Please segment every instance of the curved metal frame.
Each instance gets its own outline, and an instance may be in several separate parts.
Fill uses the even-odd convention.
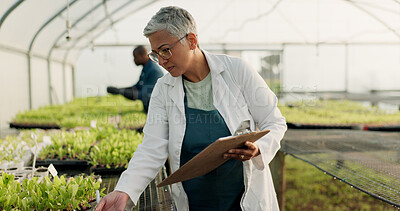
[[[52,53],[56,46],[58,42],[63,36],[63,35],[67,33],[67,30],[66,30],[63,32],[58,36],[50,49],[48,54],[47,67],[48,74],[50,74],[51,70],[51,64],[50,60]],[[71,28],[73,28],[84,19],[93,12],[97,9],[103,5],[106,0],[103,0],[103,2],[96,5],[92,8],[86,13],[76,20],[71,26]],[[64,81],[63,79],[64,87],[64,102],[66,102],[66,89],[65,74],[66,68],[65,70],[66,60],[63,60],[62,65],[63,63]],[[51,85],[49,81],[49,83],[49,88]],[[73,67],[72,69],[74,69]],[[74,94],[73,96],[75,96]]]
[[[89,29],[83,33],[78,37],[74,39],[74,43],[68,49],[74,48],[79,41],[83,38],[85,37],[91,32],[98,28],[100,24],[101,24],[105,21],[109,19],[107,16],[106,16],[101,19]],[[134,2],[136,0],[131,0],[122,5],[113,11],[112,11],[110,15],[112,15],[116,13],[120,10],[127,6],[128,5]],[[110,23],[111,26],[114,23]]]
[[[44,24],[40,28],[35,34],[30,43],[29,48],[27,52],[23,51],[20,52],[27,55],[28,61],[28,67],[29,101],[29,108],[32,108],[31,71],[31,57],[36,56],[32,52],[33,45],[36,39],[42,30],[57,17],[66,10],[67,6],[66,6],[57,13]],[[394,33],[398,37],[400,37],[400,34],[383,21],[367,10],[359,6],[356,1],[347,0],[348,3],[361,10],[368,15],[386,27],[390,31]],[[4,13],[0,20],[0,30],[2,25],[10,14],[16,10],[25,0],[18,0]],[[87,35],[82,35],[84,36],[80,36],[74,44],[66,50],[63,61],[61,63],[65,66],[69,54],[71,50],[73,50],[79,40]],[[51,58],[52,51],[56,48],[56,44],[60,38],[58,38],[54,45],[50,50],[47,58],[48,64],[50,64]],[[102,20],[88,31],[89,32],[94,30],[103,22],[108,19],[112,20],[111,15],[107,15],[106,19]],[[50,65],[49,65],[48,69],[49,84],[51,84],[51,76]],[[51,93],[51,85],[49,85],[49,100],[52,104]],[[102,31],[91,40],[93,40],[103,33],[107,28],[104,30],[100,30]],[[111,26],[122,19],[122,18],[118,20],[111,22],[109,26]],[[71,6],[79,0],[74,0],[68,4]],[[146,5],[146,6],[153,3],[158,0],[155,0]],[[120,8],[111,13],[113,14],[120,10]],[[88,47],[90,42],[84,46]],[[126,3],[126,5],[130,3],[135,0]],[[70,64],[73,70],[75,68]],[[103,0],[103,4],[107,1]],[[43,55],[38,57],[43,58]],[[90,12],[86,13],[90,15]]]
[[[355,2],[351,0],[346,0],[344,1],[350,4],[358,9],[362,11],[380,23],[384,26],[395,35],[400,38],[400,34],[394,29],[387,24],[385,24],[387,23],[376,16],[371,12],[364,8],[358,5],[357,2]]]
[[[240,30],[249,22],[255,21],[263,17],[269,16],[271,13],[275,11],[275,10],[283,0],[277,0],[273,6],[266,12],[255,17],[247,19],[240,24],[240,26],[231,28],[225,31],[225,33],[221,36],[219,37],[219,41],[220,40],[225,37],[231,32],[238,31]]]
[[[109,25],[111,25],[117,23],[121,21],[127,17],[140,10],[160,0],[154,0],[138,8],[136,8],[130,12],[126,15],[118,19]],[[68,56],[70,51],[74,48],[79,40],[83,38],[84,37],[80,37],[71,47],[66,50],[66,53],[64,58],[67,59]],[[95,36],[94,37],[92,40],[96,39],[99,36],[105,31],[109,28],[107,28],[103,30]],[[87,48],[90,44],[92,42],[90,42],[86,44],[84,48],[79,48],[82,49]],[[99,24],[100,26],[100,21],[97,25],[96,23],[96,29]],[[87,31],[89,32],[93,31],[95,28],[93,30]],[[103,18],[102,22],[105,21]],[[119,9],[118,7],[117,11]],[[114,10],[113,14],[115,12]]]
[[[80,40],[86,36],[83,36],[96,29],[97,29],[100,24],[108,19],[110,19],[111,15],[115,14],[116,13],[134,1],[135,0],[132,0],[127,2],[120,7],[119,7],[109,15],[108,15],[96,24],[92,28],[87,31],[81,36],[76,39],[74,43],[71,47],[67,48],[62,64],[64,65],[63,67],[63,71],[65,71],[65,65],[69,55],[69,53],[76,45],[79,41]],[[51,66],[50,61],[51,55],[54,49],[56,48],[57,44],[66,32],[64,31],[55,41],[52,46],[53,47],[49,50],[48,57],[48,72],[51,72]],[[103,2],[99,4],[94,7],[88,12],[79,18],[71,27],[72,28],[75,26],[91,13],[94,11],[106,2],[106,0],[103,0]],[[153,1],[138,8],[137,8],[131,12],[116,21],[110,22],[110,26],[120,21],[135,12],[148,6],[159,0],[153,0]],[[75,80],[74,77],[75,73],[74,72],[74,67],[75,66],[71,65],[73,78],[73,81]],[[73,96],[75,96],[75,83],[73,82]],[[94,36],[97,37],[106,30],[109,28],[105,28],[107,29],[103,30],[98,35]],[[66,88],[65,81],[64,82],[64,89],[67,89]],[[64,97],[65,95],[66,90],[64,90]],[[85,45],[88,46],[88,44]]]
[[[67,61],[69,54],[71,50],[72,49],[73,49],[80,40],[86,36],[81,36],[77,38],[70,48],[67,48],[64,55],[64,61]],[[106,16],[102,19],[90,29],[84,33],[82,34],[84,35],[89,33],[97,28],[100,24],[108,19],[108,17]],[[136,0],[133,0],[126,3],[119,7],[110,14],[112,15],[122,9],[126,6],[135,1]],[[75,77],[75,70],[73,67],[73,78],[76,78]],[[73,87],[75,94],[75,83]],[[110,23],[111,26],[114,23]],[[74,80],[76,79],[72,79]]]
[[[29,94],[28,92],[29,98],[29,109],[32,109],[32,92],[31,73],[31,56],[33,45],[37,37],[43,29],[62,13],[67,9],[67,7],[72,5],[78,1],[79,0],[73,0],[73,1],[59,11],[54,15],[44,24],[43,24],[35,34],[30,43],[27,55],[28,61],[28,78]],[[51,94],[52,88],[50,85],[49,90],[49,101],[51,105],[52,103],[52,99]],[[48,80],[50,84],[51,82],[51,76],[49,71],[48,73]],[[49,60],[49,58],[46,59]]]
[[[79,40],[83,38],[87,34],[94,30],[103,22],[109,18],[106,15],[104,18],[100,20],[100,21],[87,31],[77,38],[73,40],[76,41],[73,43],[71,48],[68,48],[68,49],[64,55],[64,57],[63,61],[67,61],[70,50],[75,47]],[[121,6],[116,9],[116,10],[111,13],[111,15],[114,14],[128,5],[135,1],[136,0],[130,0]],[[75,85],[73,85],[74,89],[75,89]],[[103,1],[103,5],[105,2],[106,1]],[[73,71],[75,71],[74,69],[73,67]],[[112,22],[110,25],[113,24]],[[75,75],[74,72],[73,75]],[[75,94],[75,90],[74,91]]]
[[[10,14],[23,2],[26,0],[19,0],[19,1],[13,4],[4,14],[0,20],[0,30],[1,28],[1,27],[5,20],[8,16]]]

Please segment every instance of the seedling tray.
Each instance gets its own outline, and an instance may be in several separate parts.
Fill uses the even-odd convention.
[[[342,129],[349,130],[357,128],[359,128],[355,125],[337,125],[331,124],[333,125],[327,124],[311,124],[293,123],[287,122],[287,124],[288,128],[293,129]]]
[[[94,167],[93,166],[90,168],[90,172],[95,174],[98,175],[119,175],[124,171],[127,169],[125,167],[111,168],[102,167],[98,166]]]
[[[52,163],[56,169],[61,173],[65,173],[69,175],[75,175],[81,173],[89,173],[90,167],[90,165],[88,161],[84,160],[61,160],[51,159],[48,159],[44,160],[37,160],[36,163],[36,167],[41,166],[48,166]]]
[[[139,127],[121,127],[120,129],[135,130],[140,133],[144,132],[143,131],[143,128],[145,127],[141,126]]]
[[[373,131],[378,131],[395,132],[400,132],[400,124],[396,125],[371,125],[367,126],[369,125],[364,126],[364,130]]]
[[[51,129],[60,129],[60,126],[59,126],[55,124],[44,124],[26,123],[21,123],[11,122],[10,124],[10,128],[21,129],[46,129],[44,130]]]

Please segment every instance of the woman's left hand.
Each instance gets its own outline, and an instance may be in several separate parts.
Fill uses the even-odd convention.
[[[247,149],[231,149],[226,153],[224,154],[224,158],[232,158],[240,161],[244,161],[249,160],[256,156],[260,154],[260,152],[258,146],[254,143],[250,142],[246,141],[248,142],[245,142],[245,146],[247,146]]]

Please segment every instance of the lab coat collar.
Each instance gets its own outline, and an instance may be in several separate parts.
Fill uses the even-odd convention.
[[[182,76],[176,77],[174,77],[169,74],[167,74],[164,83],[170,85],[170,90],[168,94],[171,99],[175,104],[181,112],[182,114],[186,113],[184,111],[184,93],[183,89]],[[215,75],[216,78],[221,78],[219,74],[225,70],[224,65],[217,57],[203,50],[202,51],[204,54],[210,69],[212,75]],[[215,83],[215,79],[213,79],[213,84]],[[219,79],[217,80],[221,80],[223,79]]]

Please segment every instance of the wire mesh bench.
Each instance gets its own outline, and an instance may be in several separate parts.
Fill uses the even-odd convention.
[[[342,130],[288,130],[282,142],[281,151],[307,162],[328,174],[368,194],[395,206],[400,207],[400,133],[375,132]]]
[[[156,187],[156,184],[160,183],[166,176],[164,167],[157,175],[155,179],[151,182],[139,198],[137,206],[132,209],[135,211],[175,211],[176,209],[172,199],[171,192],[169,186],[165,186],[160,188]],[[113,191],[119,179],[119,174],[118,176],[106,177],[108,176],[102,177],[103,182],[101,188],[106,188],[105,193],[108,193]]]

